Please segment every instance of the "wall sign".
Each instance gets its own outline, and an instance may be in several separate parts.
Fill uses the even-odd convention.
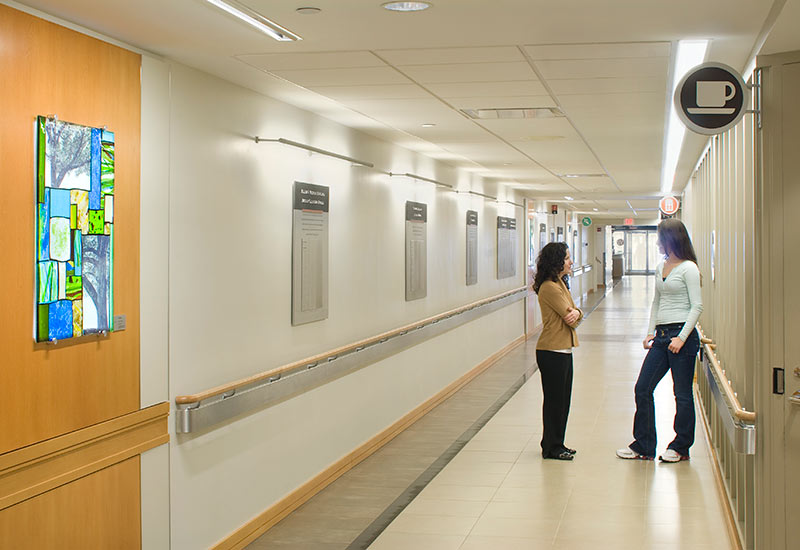
[[[405,277],[406,285],[405,294],[406,302],[426,297],[427,290],[427,204],[407,201],[406,206],[406,229],[405,234],[406,238],[405,253]]]
[[[328,318],[328,241],[329,187],[295,181],[294,186],[293,217],[292,279],[292,325],[299,325]]]
[[[581,221],[582,225],[587,227],[592,225],[592,220],[590,217],[586,216],[584,217],[583,217]]]
[[[466,214],[466,285],[473,285],[477,283],[478,259],[478,211],[469,210]]]
[[[507,217],[497,216],[497,278],[502,279],[516,275],[516,257],[515,252],[517,247],[516,228],[516,219]]]
[[[739,73],[730,67],[720,63],[710,62],[699,65],[687,73],[681,80],[675,90],[674,103],[678,116],[689,129],[699,134],[710,135],[721,133],[737,124],[743,116],[749,104],[749,89]]]
[[[674,215],[678,210],[680,206],[680,202],[678,198],[670,196],[666,196],[668,197],[663,197],[660,201],[659,206],[662,213],[668,216]]]

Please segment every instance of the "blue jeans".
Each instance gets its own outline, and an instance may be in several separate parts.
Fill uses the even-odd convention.
[[[651,457],[655,456],[657,442],[653,393],[656,386],[669,370],[672,374],[676,407],[676,413],[673,426],[676,436],[667,447],[684,456],[689,456],[689,449],[694,442],[695,414],[693,399],[693,381],[695,369],[695,361],[700,344],[696,329],[692,331],[680,351],[676,354],[668,350],[671,339],[678,335],[683,325],[679,323],[668,325],[657,325],[655,332],[655,338],[642,366],[635,388],[636,412],[634,418],[633,432],[634,440],[628,447],[640,454]]]

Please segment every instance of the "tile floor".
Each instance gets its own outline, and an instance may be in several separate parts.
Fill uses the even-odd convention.
[[[540,455],[541,419],[541,387],[538,373],[523,381],[534,360],[535,339],[519,347],[425,417],[247,547],[251,550],[273,549],[332,550],[414,550],[619,549],[667,549],[726,550],[734,547],[729,541],[702,428],[698,423],[691,461],[677,464],[617,460],[614,450],[630,442],[633,410],[633,387],[645,351],[641,348],[652,296],[652,279],[627,276],[596,308],[579,328],[580,347],[575,350],[575,382],[566,444],[579,450],[574,462],[543,460]],[[655,390],[661,451],[670,439],[674,404],[669,377]]]

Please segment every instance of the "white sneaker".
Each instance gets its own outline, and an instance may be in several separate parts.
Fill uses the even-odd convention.
[[[623,459],[632,459],[651,460],[654,458],[652,457],[640,454],[636,452],[628,447],[617,449],[616,456]]]
[[[661,461],[670,463],[674,463],[679,462],[685,460],[689,460],[689,456],[682,455],[672,449],[668,449],[659,457]]]

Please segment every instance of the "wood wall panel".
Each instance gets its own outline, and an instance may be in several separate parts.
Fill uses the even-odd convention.
[[[128,413],[139,409],[139,197],[140,157],[140,56],[5,6],[0,6],[0,152],[0,204],[2,265],[0,278],[0,454]],[[57,114],[61,120],[97,127],[105,125],[116,134],[116,171],[114,298],[115,314],[127,315],[127,330],[105,337],[89,336],[55,346],[33,343],[34,268],[34,120],[37,115]]]
[[[137,549],[141,548],[140,491],[140,458],[138,455],[129,459],[6,509],[0,515],[0,548],[20,550],[40,550],[45,549],[118,550]]]

